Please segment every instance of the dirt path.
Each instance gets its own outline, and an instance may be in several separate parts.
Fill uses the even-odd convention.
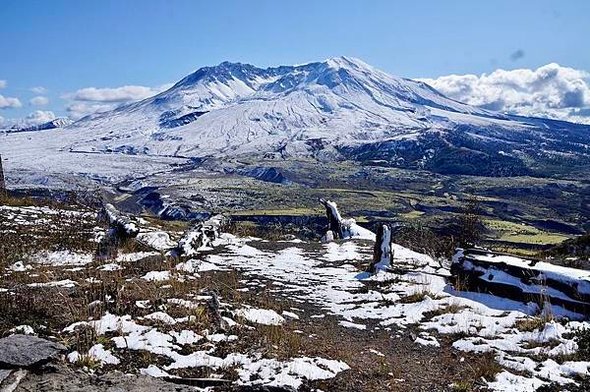
[[[328,314],[319,306],[311,302],[294,304],[285,298],[285,293],[278,291],[272,281],[260,276],[245,278],[239,274],[241,281],[254,280],[260,282],[259,289],[244,297],[244,301],[255,303],[263,297],[266,305],[278,309],[294,309],[299,316],[299,320],[288,319],[289,331],[296,331],[300,336],[298,355],[335,359],[344,361],[351,367],[330,380],[309,382],[301,390],[311,390],[318,388],[324,391],[422,391],[435,392],[469,390],[487,391],[481,376],[492,375],[499,370],[492,355],[478,355],[458,351],[452,348],[452,337],[437,337],[441,347],[427,346],[413,342],[420,331],[416,327],[383,329],[374,321],[366,324],[366,330],[339,325],[343,318]]]

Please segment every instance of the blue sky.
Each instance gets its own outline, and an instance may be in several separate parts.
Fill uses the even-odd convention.
[[[496,69],[535,68],[553,62],[579,70],[590,70],[589,38],[590,34],[590,1],[397,1],[385,0],[363,1],[186,1],[182,0],[68,1],[3,0],[0,10],[0,79],[7,82],[0,95],[19,99],[21,107],[0,109],[0,116],[7,118],[21,117],[38,108],[65,115],[68,94],[87,87],[116,87],[125,85],[158,86],[174,81],[201,66],[215,64],[226,60],[246,62],[261,66],[301,63],[342,55],[357,57],[392,74],[408,77],[435,77],[448,74],[489,73]],[[35,96],[47,97],[50,103],[33,105],[29,100]],[[32,92],[31,87],[45,88]]]

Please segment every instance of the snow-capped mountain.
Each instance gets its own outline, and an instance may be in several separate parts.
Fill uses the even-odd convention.
[[[444,96],[425,83],[392,76],[354,58],[338,57],[324,61],[295,66],[283,66],[264,69],[246,64],[224,62],[217,66],[201,68],[158,95],[107,112],[86,117],[65,128],[62,134],[41,143],[64,152],[81,153],[106,153],[127,156],[194,158],[253,158],[258,160],[311,158],[326,161],[347,159],[371,164],[426,169],[441,173],[504,176],[529,174],[544,175],[547,170],[566,172],[590,165],[590,126],[547,120],[504,115],[461,103]]]
[[[156,154],[191,156],[238,154],[256,152],[272,153],[277,152],[299,155],[310,151],[309,141],[313,140],[336,146],[373,140],[407,137],[432,127],[441,115],[459,113],[473,115],[487,119],[500,119],[504,117],[448,99],[423,83],[392,77],[358,60],[342,57],[304,65],[263,69],[240,63],[223,63],[215,67],[205,67],[184,78],[168,90],[146,100],[80,121],[71,129],[91,137],[77,143],[73,148],[81,150],[135,151]]]
[[[24,126],[22,125],[16,124],[6,131],[8,132],[26,132],[52,129],[65,127],[72,124],[74,122],[66,117],[60,117],[41,124]]]

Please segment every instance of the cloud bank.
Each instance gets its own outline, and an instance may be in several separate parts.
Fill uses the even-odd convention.
[[[46,123],[56,118],[55,114],[51,111],[36,110],[28,115],[22,120],[19,123],[20,126],[31,126]]]
[[[527,69],[504,70],[499,69],[489,74],[475,75],[471,74],[442,76],[435,79],[425,78],[421,79],[445,95],[459,101],[491,110],[521,115],[552,118],[584,123],[590,123],[590,73],[584,71],[562,66],[555,63],[551,63],[533,70]]]
[[[4,97],[4,96],[0,94],[0,109],[13,108],[17,108],[23,106],[18,98],[8,97]]]
[[[98,113],[114,109],[119,105],[145,99],[169,88],[173,84],[165,84],[165,85],[154,87],[132,85],[110,88],[103,88],[89,87],[80,89],[72,93],[65,94],[63,98],[70,101],[66,109],[72,119],[78,119],[89,114]]]
[[[22,105],[19,99],[18,98],[10,97],[6,97],[0,94],[0,109],[15,108],[21,107]],[[0,89],[4,89],[7,85],[7,81],[5,80],[0,80]],[[3,117],[0,123],[4,122],[4,118]]]
[[[26,116],[21,118],[7,118],[0,117],[0,129],[8,129],[13,128],[20,129],[38,125],[46,123],[53,120],[57,118],[53,111],[49,111],[37,110],[30,113]]]
[[[43,96],[38,96],[34,97],[29,101],[31,105],[36,106],[44,106],[49,104],[49,100],[47,97]]]
[[[101,88],[89,87],[78,90],[71,95],[71,99],[78,101],[102,102],[115,103],[125,102],[139,100],[149,97],[155,93],[153,88],[142,86],[136,86],[130,85],[114,88]]]

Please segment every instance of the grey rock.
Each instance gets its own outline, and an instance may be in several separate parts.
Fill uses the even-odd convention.
[[[133,375],[127,374],[117,371],[110,372],[103,375],[90,375],[64,366],[60,366],[53,372],[30,372],[25,379],[21,381],[15,392],[53,392],[57,391],[70,392],[178,392],[184,392],[195,391],[195,387],[173,384],[153,377],[142,375]]]
[[[6,368],[21,367],[29,367],[44,363],[56,357],[61,352],[66,350],[66,347],[61,344],[38,337],[18,334],[0,339],[0,367]]]

